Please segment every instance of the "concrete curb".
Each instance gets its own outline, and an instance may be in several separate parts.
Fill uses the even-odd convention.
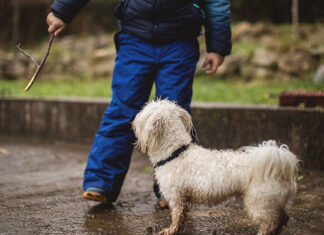
[[[237,148],[241,146],[260,143],[264,140],[273,139],[286,144],[303,160],[305,167],[311,168],[324,169],[324,111],[315,109],[282,108],[282,107],[259,105],[249,105],[196,102],[192,104],[192,112],[194,124],[198,134],[199,143],[206,147],[219,148]],[[81,142],[90,144],[99,125],[103,114],[110,101],[104,98],[34,98],[0,97],[0,133],[4,135],[17,135],[38,137],[48,139]]]

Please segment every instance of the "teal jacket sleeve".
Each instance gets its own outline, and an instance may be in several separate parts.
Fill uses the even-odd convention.
[[[231,52],[232,47],[231,34],[231,30],[230,23],[231,25],[230,10],[230,4],[229,0],[203,0],[202,7],[204,11],[206,16],[205,23],[205,31],[207,52],[215,52],[219,53],[224,56],[229,55]]]
[[[81,8],[87,4],[89,0],[55,0],[51,7],[53,14],[62,20],[67,23],[70,23],[74,18],[80,10]]]

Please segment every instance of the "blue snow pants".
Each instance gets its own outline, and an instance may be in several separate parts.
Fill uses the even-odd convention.
[[[156,97],[175,101],[191,114],[190,105],[192,94],[192,87],[194,72],[199,56],[199,46],[197,40],[177,41],[169,44],[163,45],[154,44],[125,33],[120,33],[115,39],[117,54],[113,75],[112,87],[113,93],[111,102],[104,114],[102,122],[96,134],[92,148],[90,152],[87,165],[84,174],[84,182],[83,187],[85,191],[90,188],[105,195],[110,202],[114,202],[119,195],[124,178],[128,170],[135,140],[134,134],[131,128],[131,123],[135,116],[141,109],[148,100],[153,83],[155,82],[156,90]]]

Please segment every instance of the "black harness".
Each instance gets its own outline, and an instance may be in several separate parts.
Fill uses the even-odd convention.
[[[162,160],[157,163],[152,167],[156,168],[162,166],[167,163],[175,159],[181,155],[181,154],[187,150],[190,144],[186,145],[184,145],[175,151],[173,152],[171,156],[164,160]]]

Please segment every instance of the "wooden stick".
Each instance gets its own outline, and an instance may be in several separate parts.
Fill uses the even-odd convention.
[[[21,49],[20,45],[22,44],[18,43],[16,47],[17,47],[18,50],[32,61],[36,66],[37,68],[39,65],[34,58],[22,49]]]
[[[48,46],[46,53],[43,58],[40,64],[37,63],[35,59],[22,49],[21,50],[20,43],[17,46],[18,50],[28,58],[35,64],[37,68],[35,72],[27,85],[24,90],[28,91],[34,82],[40,72],[46,61],[50,51],[53,41],[55,37],[54,34],[52,34],[49,41]]]

